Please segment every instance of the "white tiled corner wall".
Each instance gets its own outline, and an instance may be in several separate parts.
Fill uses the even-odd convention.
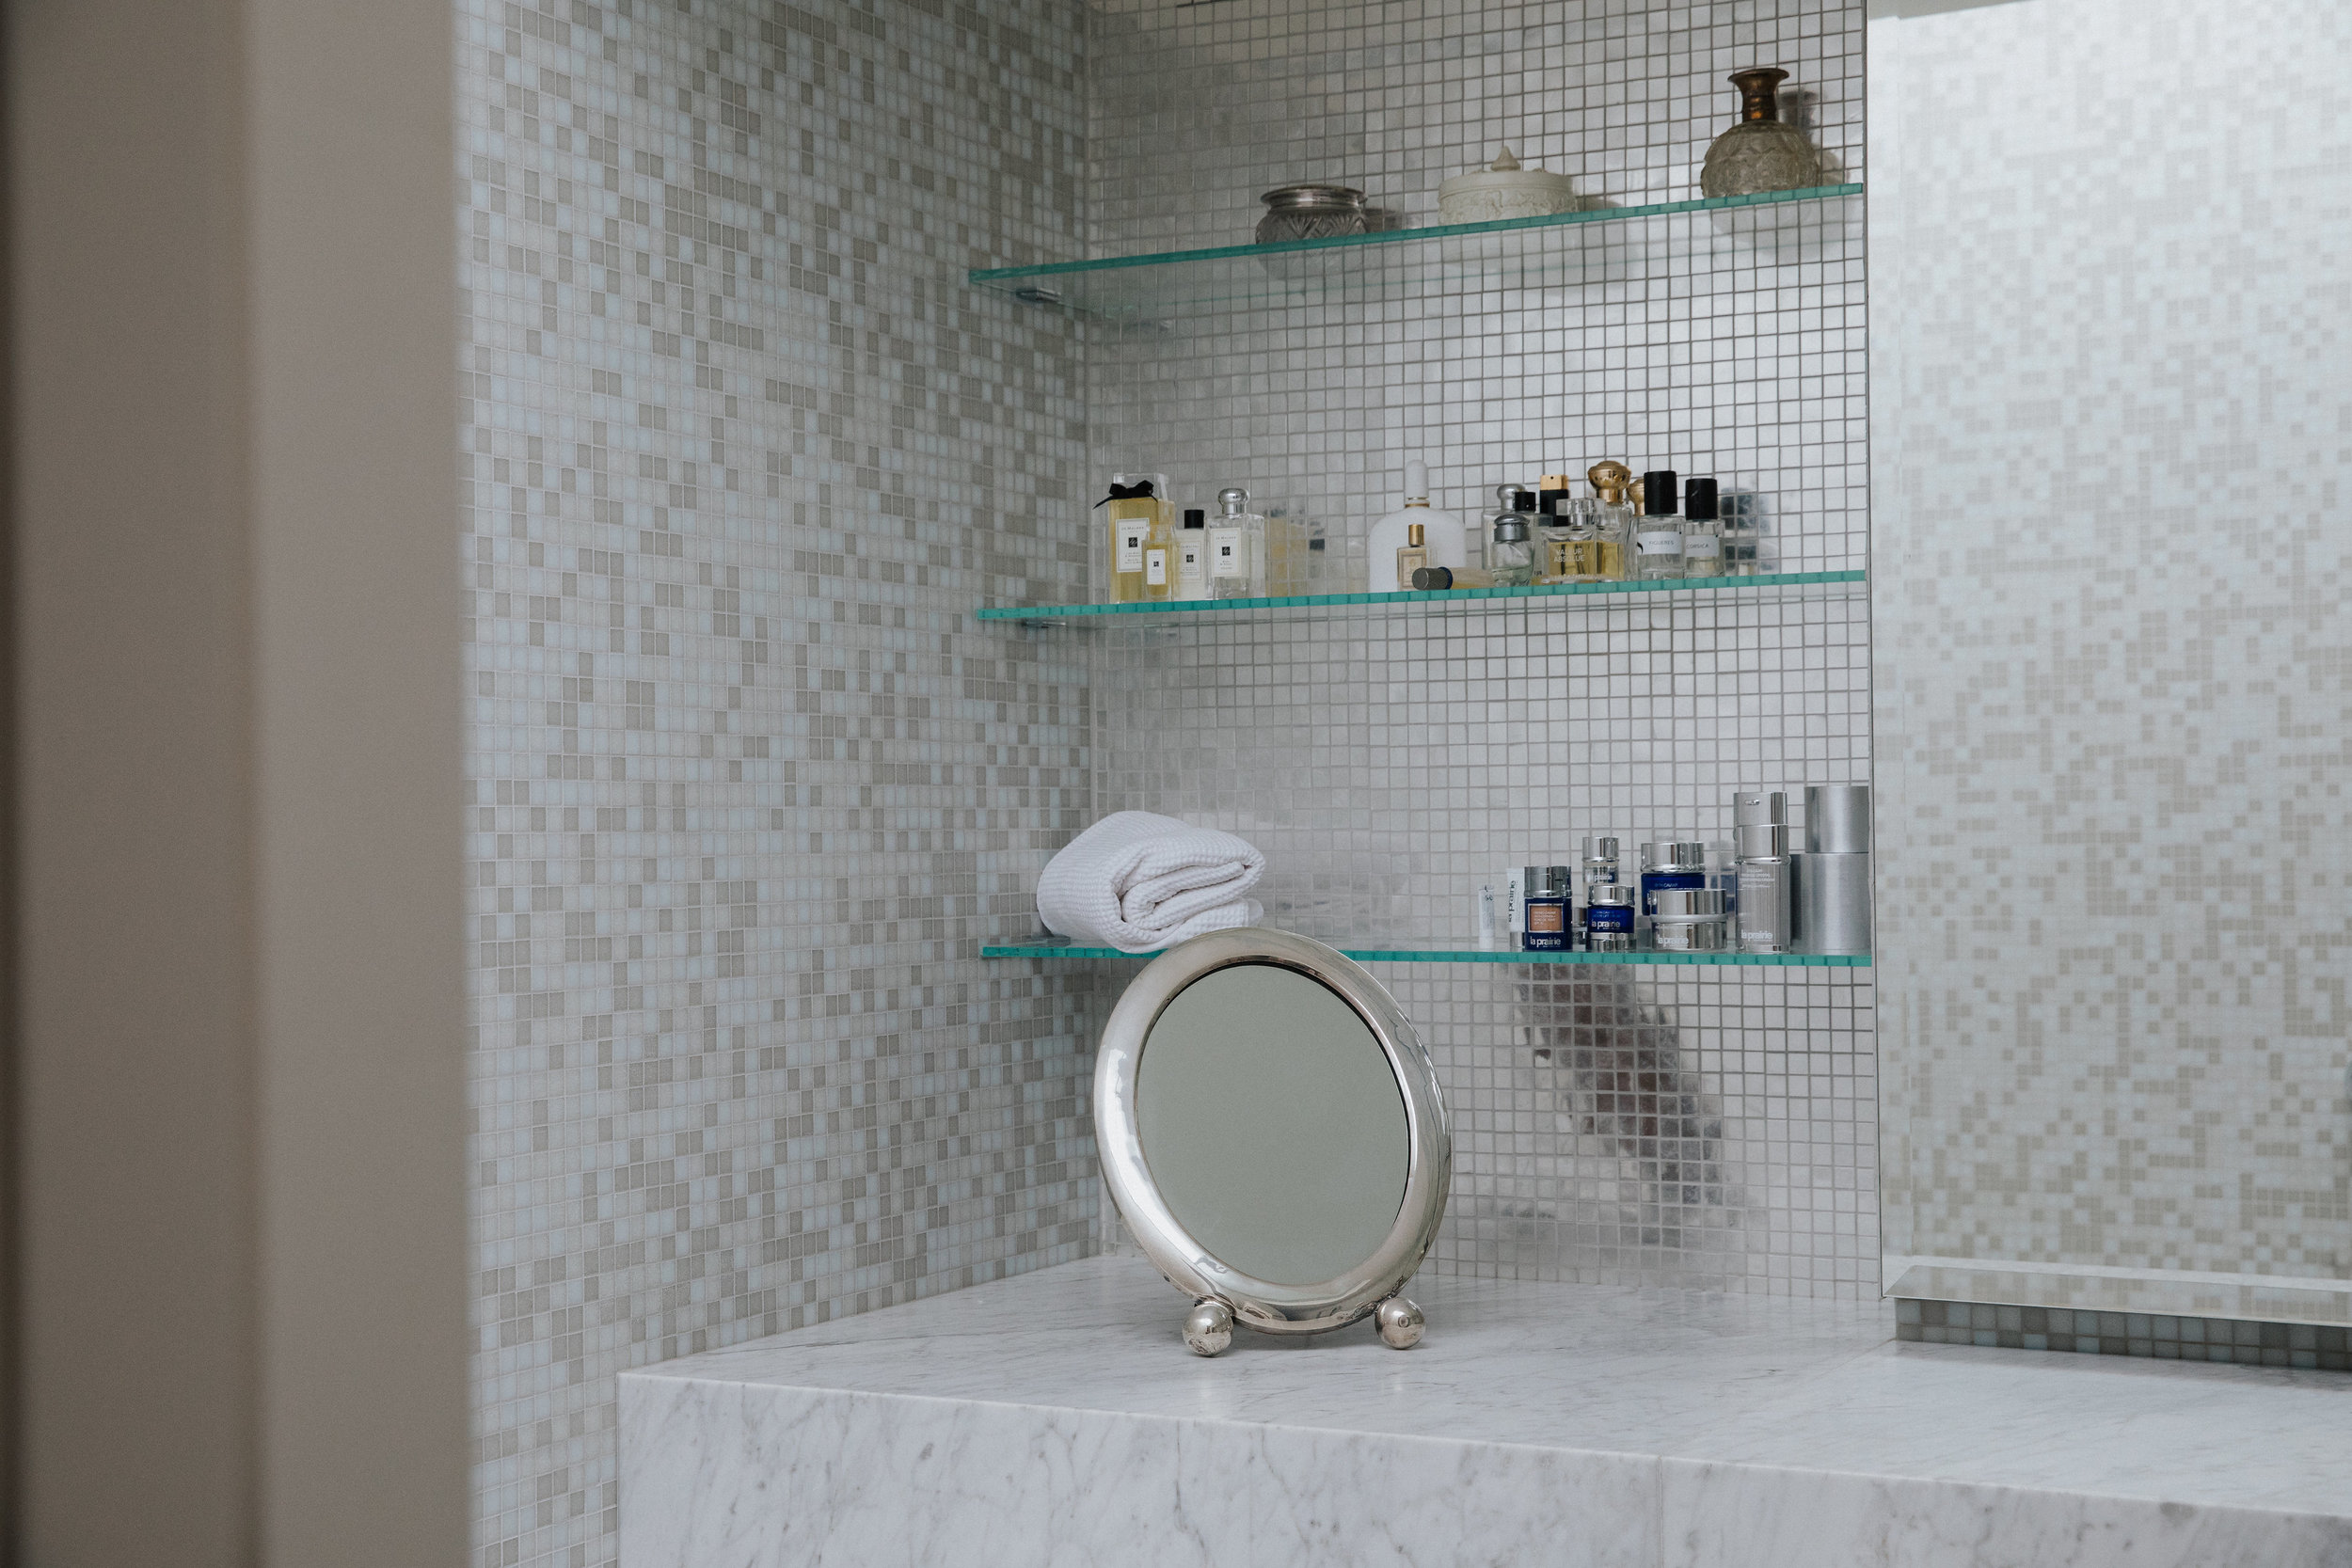
[[[479,1564],[586,1567],[613,1560],[612,1375],[630,1366],[1077,1257],[1096,1244],[1098,1190],[1084,1101],[1093,1022],[1129,967],[979,960],[979,942],[1027,933],[1036,869],[1094,816],[1127,805],[1172,811],[1249,833],[1271,851],[1270,918],[1321,937],[1459,940],[1470,878],[1516,860],[1567,860],[1583,831],[1721,832],[1730,788],[1868,778],[1867,625],[1862,597],[1830,589],[1640,607],[1525,608],[1466,618],[1237,619],[1172,635],[1043,632],[973,620],[974,606],[1092,598],[1089,505],[1113,467],[1165,467],[1194,505],[1233,481],[1346,546],[1390,502],[1401,447],[1416,446],[1457,511],[1496,483],[1611,457],[1719,476],[1757,498],[1778,565],[1815,571],[1865,564],[1863,258],[1852,202],[1778,223],[1654,218],[1578,238],[1573,280],[1463,290],[1403,282],[1346,309],[1202,317],[1150,334],[981,294],[964,269],[1248,238],[1260,189],[1301,177],[1348,176],[1405,223],[1433,219],[1436,181],[1512,145],[1616,205],[1680,198],[1734,102],[1726,71],[1773,62],[1841,178],[1860,178],[1860,9],[1849,5],[1133,6],[460,0],[465,532],[470,721]],[[1875,1290],[1873,1058],[1869,972],[1627,971],[1553,977],[1424,964],[1384,972],[1435,1046],[1457,1117],[1457,1197],[1438,1268],[1852,1296]]]

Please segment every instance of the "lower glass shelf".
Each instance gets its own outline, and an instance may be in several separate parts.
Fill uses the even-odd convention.
[[[1756,954],[1725,952],[1684,953],[1645,950],[1629,952],[1536,952],[1488,950],[1471,948],[1428,949],[1347,947],[1339,949],[1347,958],[1361,962],[1434,962],[1499,964],[1639,965],[1664,966],[1817,968],[1869,968],[1872,960],[1867,955]],[[1128,954],[1114,948],[1051,942],[985,943],[980,951],[983,958],[1151,958],[1157,953]]]
[[[1016,607],[985,607],[977,610],[977,619],[1038,623],[1112,616],[1231,614],[1270,610],[1322,610],[1345,607],[1379,607],[1437,611],[1468,607],[1497,608],[1516,601],[1706,592],[1749,594],[1770,590],[1864,583],[1867,574],[1859,569],[1732,577],[1502,587],[1422,592],[1330,594],[1220,600],[1162,601]]]

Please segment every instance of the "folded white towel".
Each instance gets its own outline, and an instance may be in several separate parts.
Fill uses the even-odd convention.
[[[1139,953],[1166,947],[1207,931],[1253,925],[1263,917],[1263,906],[1244,895],[1264,873],[1264,855],[1239,837],[1153,814],[1130,811],[1112,814],[1090,827],[1056,855],[1041,875],[1037,894],[1038,911],[1048,930],[1083,942]]]

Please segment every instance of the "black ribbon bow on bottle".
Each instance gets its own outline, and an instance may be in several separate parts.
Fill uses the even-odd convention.
[[[1123,485],[1114,483],[1109,485],[1109,494],[1095,504],[1096,509],[1115,499],[1152,499],[1154,493],[1152,483],[1149,480],[1142,480],[1131,485]]]

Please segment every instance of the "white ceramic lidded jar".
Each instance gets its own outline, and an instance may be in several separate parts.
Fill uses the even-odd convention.
[[[1567,176],[1524,166],[1507,145],[1488,168],[1449,178],[1439,187],[1439,219],[1446,224],[1475,223],[1556,214],[1577,210],[1579,204]]]

